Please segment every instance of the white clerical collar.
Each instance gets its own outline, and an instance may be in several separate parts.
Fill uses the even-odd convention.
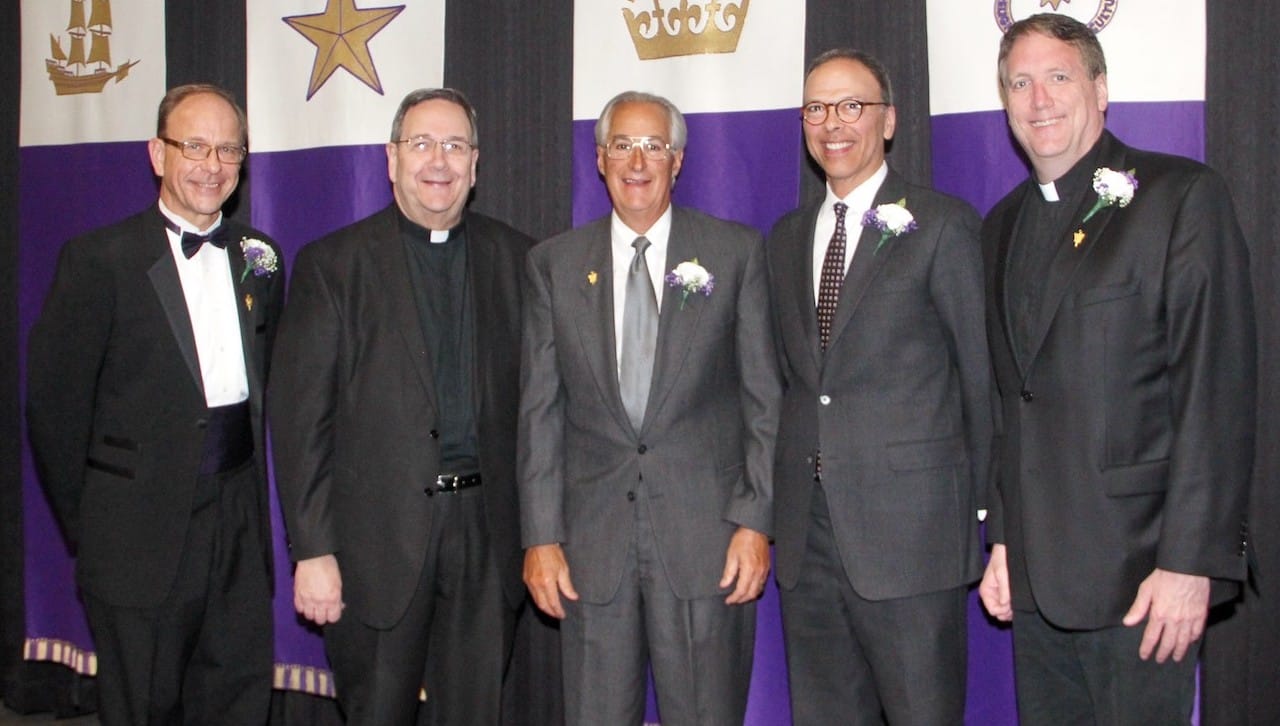
[[[1043,199],[1048,202],[1056,202],[1060,201],[1060,197],[1057,191],[1055,182],[1052,181],[1047,183],[1038,184]]]

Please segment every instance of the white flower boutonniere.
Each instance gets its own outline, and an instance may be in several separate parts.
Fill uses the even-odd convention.
[[[714,288],[715,280],[714,276],[698,263],[697,257],[692,260],[681,262],[670,272],[665,277],[666,282],[669,287],[678,288],[682,291],[680,309],[684,309],[685,303],[691,293],[696,293],[709,297]]]
[[[881,230],[881,236],[873,253],[877,255],[881,247],[892,237],[897,237],[915,230],[918,226],[912,214],[906,207],[906,201],[904,197],[893,204],[882,204],[866,211],[863,216],[862,221],[863,226],[871,226]]]
[[[245,267],[239,282],[243,283],[251,272],[256,277],[263,277],[268,276],[277,271],[279,262],[275,250],[266,243],[260,240],[252,238],[242,238],[240,245],[244,255]]]
[[[1126,207],[1132,200],[1135,192],[1139,185],[1135,175],[1135,170],[1131,169],[1126,172],[1117,171],[1106,167],[1100,167],[1093,174],[1093,188],[1099,197],[1093,206],[1083,219],[1082,223],[1086,222],[1099,211],[1110,206]]]

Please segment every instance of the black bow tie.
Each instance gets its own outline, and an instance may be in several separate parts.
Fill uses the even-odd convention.
[[[189,259],[193,257],[206,242],[220,248],[226,248],[228,241],[228,232],[226,224],[222,224],[208,233],[203,235],[188,231],[181,231],[179,227],[171,221],[166,219],[165,226],[175,233],[180,234],[181,248],[185,257]]]

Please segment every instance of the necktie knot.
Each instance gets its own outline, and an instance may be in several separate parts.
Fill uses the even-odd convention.
[[[841,224],[844,222],[848,208],[847,204],[841,201],[834,202],[834,208],[837,218],[837,224]]]

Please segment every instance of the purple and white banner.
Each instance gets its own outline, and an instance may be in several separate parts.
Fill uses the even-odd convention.
[[[25,380],[26,339],[50,284],[60,246],[70,237],[115,221],[155,200],[156,192],[144,141],[154,135],[156,101],[165,93],[165,9],[163,0],[141,0],[112,3],[106,0],[24,0],[21,4],[20,172],[17,186],[19,198],[19,376]],[[86,676],[96,674],[96,658],[74,583],[74,563],[36,479],[29,451],[23,446],[25,659],[59,662]]]

